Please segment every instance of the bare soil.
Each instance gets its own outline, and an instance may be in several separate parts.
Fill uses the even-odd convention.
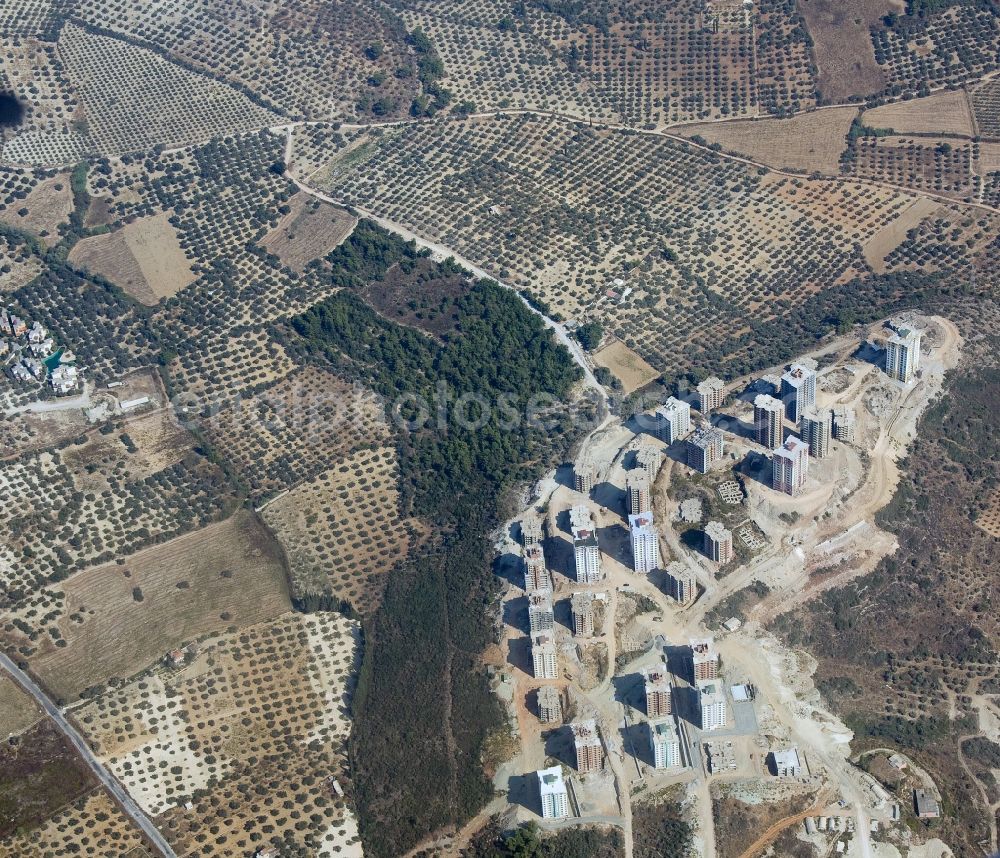
[[[656,379],[661,374],[621,341],[616,341],[593,353],[594,362],[599,366],[603,366],[610,370],[621,382],[625,393],[629,393]]]
[[[297,273],[302,273],[309,262],[324,256],[340,244],[352,231],[358,219],[343,210],[317,200],[299,191],[287,203],[291,209],[260,243],[268,251],[276,256],[286,265]]]
[[[114,563],[84,571],[59,586],[66,594],[66,608],[58,626],[68,645],[54,648],[32,661],[33,668],[54,694],[70,700],[86,688],[116,677],[130,677],[181,644],[209,632],[250,625],[278,616],[289,608],[286,579],[278,544],[250,513],[240,513],[230,519],[135,554],[122,564]]]
[[[0,740],[5,739],[8,735],[21,732],[34,723],[41,717],[41,712],[32,699],[11,679],[5,675],[0,675]]]
[[[862,118],[866,126],[892,129],[899,132],[920,133],[950,133],[970,136],[974,135],[973,117],[967,94],[963,89],[947,92],[939,92],[926,97],[885,105],[865,111]]]
[[[170,297],[194,281],[195,276],[180,246],[176,232],[169,221],[167,212],[152,217],[139,219],[117,231],[84,239],[76,244],[70,254],[69,260],[72,264],[105,277],[147,306],[153,306],[165,297]]]
[[[727,151],[735,152],[777,169],[788,168],[793,170],[839,174],[839,157],[846,147],[846,135],[858,110],[852,106],[815,111],[786,119],[763,119],[693,125],[684,127],[679,133],[689,137],[697,135],[712,143],[718,143]]]

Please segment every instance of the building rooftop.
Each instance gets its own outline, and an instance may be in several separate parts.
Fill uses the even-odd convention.
[[[797,748],[793,747],[788,749],[773,752],[773,756],[776,767],[780,769],[785,768],[799,768],[801,765],[798,753]]]
[[[832,417],[832,412],[828,409],[822,409],[813,407],[804,410],[801,414],[801,418],[813,422],[824,422]]]
[[[774,456],[793,459],[799,454],[808,452],[809,445],[796,436],[790,436],[782,445],[773,451]]]
[[[575,613],[580,613],[591,610],[594,599],[594,595],[589,592],[577,592],[572,594],[571,601],[571,610]]]
[[[539,786],[542,795],[564,793],[566,790],[561,766],[554,766],[550,768],[541,770],[536,772],[538,778]]]
[[[650,728],[656,738],[661,739],[674,739],[677,735],[676,727],[672,719],[665,719],[663,720],[650,723]]]
[[[575,537],[577,531],[594,531],[594,524],[590,509],[582,503],[571,508],[569,513],[571,529],[573,530]]]
[[[724,387],[724,382],[717,377],[713,376],[699,383],[696,388],[699,393],[709,393]]]
[[[755,408],[780,411],[784,411],[784,405],[780,400],[768,394],[761,393],[755,396],[753,404]]]
[[[581,721],[573,722],[570,726],[574,739],[578,743],[590,743],[599,741],[599,736],[597,730],[596,719],[588,719]]]
[[[793,364],[780,378],[792,387],[797,387],[804,383],[808,378],[815,375],[814,370],[800,363]]]
[[[723,541],[730,539],[732,535],[730,531],[720,522],[714,521],[710,521],[705,527],[704,532],[716,542]]]
[[[664,404],[657,409],[659,411],[667,414],[679,411],[690,411],[690,405],[687,403],[673,396],[669,396],[665,401]]]
[[[720,430],[713,427],[700,427],[687,439],[687,443],[702,448],[707,448],[719,443],[723,440],[723,434]]]
[[[644,513],[633,514],[629,515],[628,519],[630,528],[633,533],[637,531],[644,531],[653,527],[653,514],[650,512],[642,512]]]

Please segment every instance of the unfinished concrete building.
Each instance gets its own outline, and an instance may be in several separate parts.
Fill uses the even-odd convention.
[[[628,513],[634,515],[649,512],[651,508],[651,497],[649,480],[644,470],[637,468],[626,472],[626,496]]]
[[[636,452],[636,465],[644,471],[651,488],[654,483],[663,461],[663,456],[660,450],[652,447],[643,446]]]
[[[723,452],[723,433],[719,429],[708,427],[698,428],[686,442],[686,461],[688,466],[701,473],[707,473],[716,461],[722,460]]]
[[[685,564],[678,562],[673,562],[668,567],[666,572],[667,576],[668,592],[671,597],[681,605],[691,604],[697,596],[697,583],[694,574]]]
[[[646,668],[642,671],[644,680],[645,708],[647,717],[651,719],[662,718],[672,713],[672,689],[669,673],[664,665],[651,668]]]
[[[724,381],[714,376],[705,380],[698,384],[696,389],[699,401],[699,409],[704,414],[708,414],[714,409],[721,407],[724,397]]]
[[[562,717],[562,708],[560,690],[553,686],[543,686],[537,689],[537,697],[539,720],[543,723],[561,723]]]
[[[599,771],[603,768],[603,753],[602,746],[595,719],[589,719],[584,721],[574,722],[571,726],[575,750],[577,771],[581,774],[586,774],[590,772]]]
[[[783,445],[775,450],[772,455],[772,487],[777,491],[792,495],[797,495],[805,484],[808,473],[808,444],[795,436],[790,436]]]
[[[714,647],[714,640],[711,636],[706,638],[690,639],[690,645],[692,657],[692,676],[694,681],[713,679],[718,678],[719,657]]]
[[[525,579],[524,588],[527,592],[540,591],[552,592],[552,583],[550,574],[546,567],[543,550],[541,544],[534,544],[525,549],[523,557],[525,565],[524,570]]]
[[[529,593],[529,603],[528,610],[530,634],[536,635],[546,632],[551,632],[554,628],[554,616],[552,592],[540,590]]]
[[[720,565],[724,565],[732,560],[734,553],[732,532],[720,522],[710,521],[705,527],[703,535],[703,549],[706,556],[714,562]]]
[[[596,482],[597,475],[597,471],[593,461],[588,458],[584,458],[574,467],[574,486],[576,491],[588,496],[593,489]]]
[[[754,439],[769,450],[773,450],[781,445],[783,438],[783,428],[785,408],[783,403],[774,397],[766,394],[758,394],[754,400]]]
[[[803,412],[800,422],[801,438],[808,446],[808,454],[815,458],[824,458],[830,454],[833,422],[833,412],[829,409],[810,408]]]
[[[843,443],[852,443],[855,441],[856,429],[856,415],[854,410],[846,407],[841,407],[833,409],[833,419],[832,432],[835,439]]]
[[[574,636],[590,636],[594,634],[594,594],[587,592],[579,592],[573,594],[571,598],[571,614]]]
[[[522,545],[526,548],[541,543],[544,537],[543,532],[543,528],[541,520],[535,516],[529,516],[521,521],[521,537]]]

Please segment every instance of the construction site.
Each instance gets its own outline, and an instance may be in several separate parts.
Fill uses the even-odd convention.
[[[507,656],[494,685],[507,706],[518,752],[498,768],[494,783],[502,797],[493,803],[511,825],[534,819],[544,828],[590,823],[621,828],[630,857],[632,812],[647,797],[678,786],[698,856],[764,855],[781,835],[811,842],[826,854],[886,858],[901,854],[893,842],[906,843],[910,857],[951,855],[943,843],[911,841],[904,821],[913,811],[892,798],[875,778],[851,761],[852,731],[824,708],[813,682],[814,660],[786,647],[764,627],[773,616],[868,571],[896,548],[894,536],[878,529],[874,515],[891,499],[898,481],[897,461],[905,456],[920,414],[939,393],[945,372],[957,364],[962,343],[955,327],[944,318],[911,316],[866,329],[863,339],[842,337],[791,364],[812,377],[813,393],[805,404],[785,392],[780,413],[766,426],[760,418],[761,397],[781,397],[784,366],[726,383],[714,403],[691,393],[689,423],[664,430],[663,419],[675,420],[679,406],[653,407],[627,420],[613,415],[587,437],[574,463],[565,464],[537,484],[531,504],[509,523],[497,547],[505,591],[500,644]],[[741,807],[770,807],[777,816],[760,840],[741,851],[719,845],[728,832],[715,830],[717,812],[735,801]],[[917,364],[905,382],[886,373],[886,346],[904,325],[919,329]],[[792,493],[779,488],[774,459],[800,435],[815,441]],[[535,772],[560,767],[568,799],[565,816],[543,816]],[[541,590],[550,615],[543,666],[535,656],[537,612],[529,607]],[[714,432],[721,436],[721,453],[691,466],[689,439]],[[584,762],[574,741],[580,723],[592,724],[597,744]],[[929,777],[920,787],[931,800],[941,798]]]

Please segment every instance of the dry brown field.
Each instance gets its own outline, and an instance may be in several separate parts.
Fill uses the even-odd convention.
[[[797,6],[814,41],[813,51],[818,69],[818,87],[826,102],[842,102],[853,96],[866,96],[881,91],[885,85],[884,73],[876,61],[869,29],[891,11],[899,11],[899,4],[886,0],[799,0]]]
[[[351,603],[358,610],[368,613],[377,605],[383,587],[385,574],[412,548],[414,540],[423,530],[415,519],[400,519],[398,512],[398,468],[395,447],[387,446],[376,450],[363,449],[339,459],[327,470],[269,504],[262,512],[262,516],[286,549],[295,596],[328,592]]]
[[[858,110],[852,106],[808,112],[788,119],[762,119],[692,125],[678,130],[685,137],[699,136],[711,143],[718,143],[727,151],[735,152],[756,161],[777,169],[785,168],[807,172],[817,171],[835,175],[839,173],[839,159],[846,146],[846,134]]]
[[[354,217],[343,210],[314,199],[301,191],[287,202],[291,210],[264,238],[259,244],[300,275],[308,263],[327,254],[337,246],[349,235],[357,221]]]
[[[31,697],[27,694],[6,674],[1,674],[0,679],[0,740],[6,739],[9,735],[19,733],[31,726],[41,717],[42,713]]]
[[[153,306],[165,297],[170,297],[193,282],[196,277],[179,243],[176,231],[170,223],[168,212],[150,217],[139,219],[114,232],[84,239],[76,244],[70,254],[69,261],[75,265],[105,277],[147,306]]]
[[[171,650],[206,633],[253,624],[279,615],[289,607],[286,579],[279,546],[250,513],[242,512],[225,521],[134,554],[121,564],[115,563],[87,570],[59,585],[66,598],[57,625],[67,645],[49,648],[30,662],[33,669],[56,696],[73,699],[87,687],[106,682],[111,677],[127,678],[150,665]]]
[[[58,235],[58,226],[67,221],[73,207],[72,194],[68,175],[62,174],[37,184],[23,201],[16,202],[0,212],[0,221],[50,240],[49,243],[55,243]]]
[[[865,126],[890,129],[902,133],[947,133],[971,136],[975,133],[972,112],[967,94],[963,89],[936,93],[929,96],[885,105],[866,111],[861,115]]]
[[[637,353],[630,349],[622,341],[618,340],[594,352],[593,357],[595,363],[608,369],[621,381],[623,392],[628,394],[659,377],[659,372],[643,360]]]
[[[142,845],[142,836],[105,791],[97,790],[63,808],[39,826],[28,832],[16,834],[0,840],[0,858],[66,858],[83,855],[104,858],[151,858]]]

